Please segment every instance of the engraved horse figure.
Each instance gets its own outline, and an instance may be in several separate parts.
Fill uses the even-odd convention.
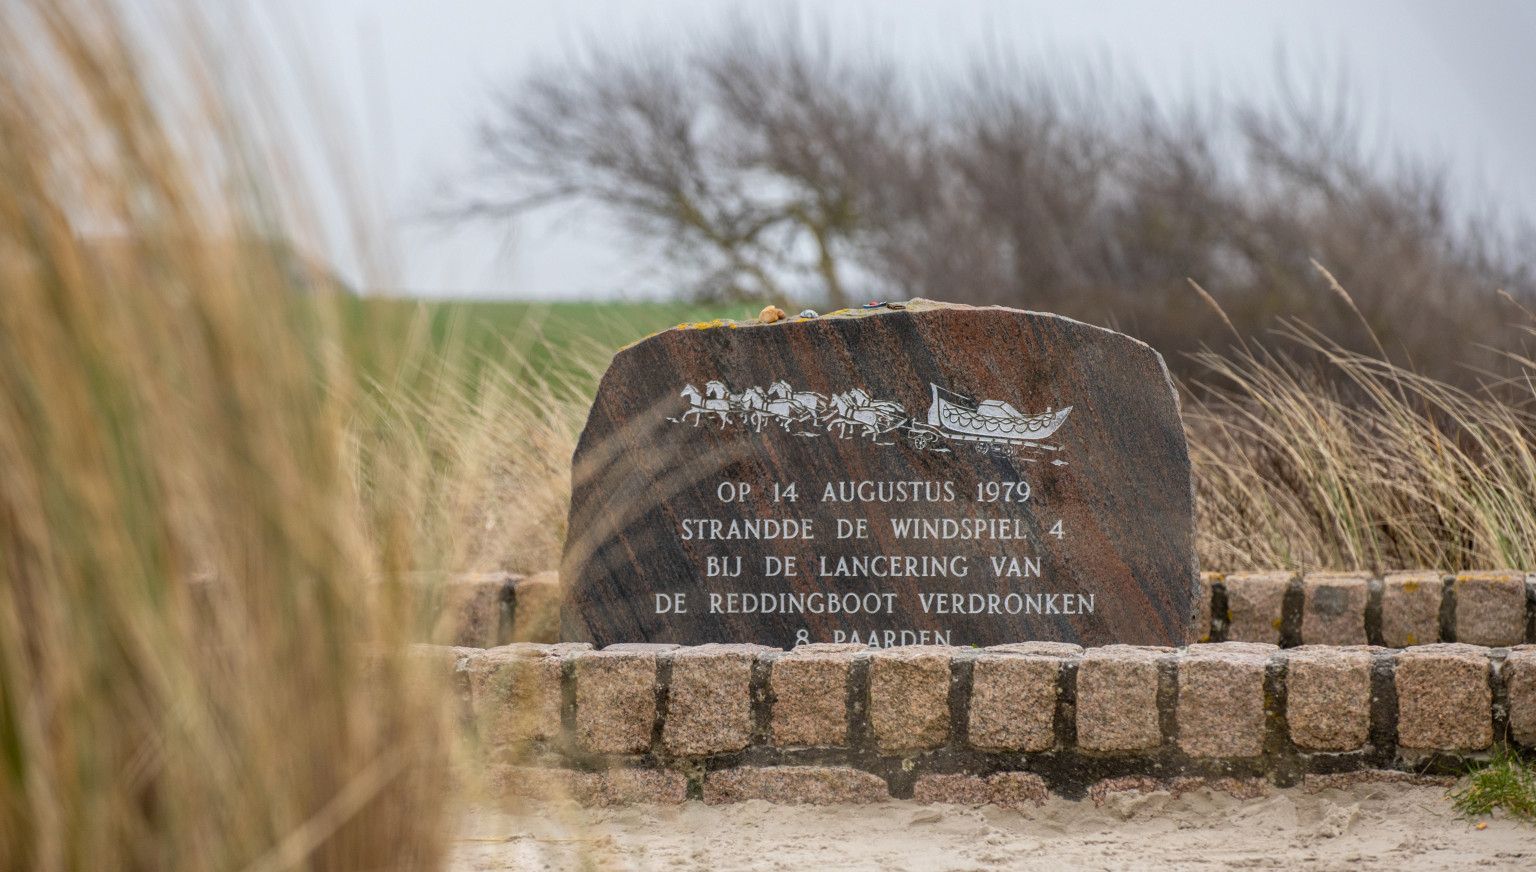
[[[766,418],[769,403],[766,395],[762,388],[754,386],[749,388],[740,394],[731,397],[733,407],[742,412],[744,422],[748,424],[757,432],[761,431]]]
[[[848,438],[850,430],[859,429],[859,435],[878,441],[879,436],[899,425],[900,421],[906,417],[899,404],[888,402],[873,403],[869,400],[868,395],[858,389],[835,395],[830,400],[834,411],[828,418],[828,430],[836,428],[839,438]]]
[[[767,391],[770,398],[766,408],[767,413],[779,421],[783,430],[788,431],[793,423],[808,422],[814,424],[818,421],[823,398],[819,394],[812,392],[795,392],[790,384],[782,380],[772,382]]]
[[[709,398],[702,397],[694,384],[687,384],[679,395],[689,400],[690,407],[682,416],[681,420],[686,421],[693,415],[695,428],[705,415],[715,415],[720,419],[721,429],[731,422],[729,400],[725,398],[724,385],[718,382],[711,382],[710,385],[720,384],[720,396],[715,396],[713,389]]]

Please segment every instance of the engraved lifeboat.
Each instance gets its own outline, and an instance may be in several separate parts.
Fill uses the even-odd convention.
[[[1073,407],[1026,416],[1007,403],[993,400],[978,403],[931,383],[932,401],[928,413],[928,423],[950,437],[968,441],[1001,442],[1032,442],[1048,438],[1064,423]]]

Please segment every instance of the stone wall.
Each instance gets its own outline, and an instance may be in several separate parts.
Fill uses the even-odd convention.
[[[1421,571],[1383,574],[1264,572],[1202,575],[1202,608],[1195,618],[1192,641],[1239,641],[1273,643],[1287,648],[1302,645],[1346,645],[1367,644],[1397,648],[1440,642],[1459,642],[1494,647],[1536,642],[1536,575],[1512,571],[1474,572],[1456,574]]]
[[[1246,641],[1284,646],[1368,644],[1396,648],[1440,642],[1461,642],[1492,647],[1536,643],[1536,575],[1511,571],[1452,574],[1423,571],[1384,573],[1202,573],[1200,595],[1189,637],[1190,642]],[[552,642],[558,630],[559,586],[554,572],[526,577],[502,574],[466,576],[441,586],[440,623],[432,641],[486,648],[515,641]]]
[[[1378,646],[1279,646],[1233,641],[1172,648],[1025,643],[988,648],[803,646],[787,652],[750,645],[616,645],[597,651],[584,644],[515,644],[490,648],[422,646],[420,652],[457,685],[465,722],[475,731],[500,787],[524,795],[570,794],[591,803],[767,800],[804,802],[875,801],[890,797],[1004,805],[1042,801],[1048,793],[1093,798],[1115,786],[1213,783],[1240,792],[1389,773],[1453,774],[1497,746],[1536,749],[1536,648],[1433,644],[1394,650]],[[1394,588],[1411,597],[1404,585],[1306,580],[1298,598],[1294,578],[1252,582],[1276,607],[1269,641],[1308,639],[1307,627],[1334,626],[1358,603],[1376,613],[1374,634],[1381,634]],[[1467,576],[1439,586],[1436,635],[1466,634],[1459,607],[1505,588]],[[1240,603],[1224,630],[1244,628],[1246,577],[1210,578],[1213,603]],[[1337,586],[1344,609],[1323,608]],[[1520,615],[1526,615],[1525,580],[1520,576]]]

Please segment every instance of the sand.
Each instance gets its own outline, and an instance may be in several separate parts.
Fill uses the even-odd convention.
[[[1368,785],[1311,794],[1298,789],[1278,790],[1261,799],[1239,800],[1203,789],[1174,798],[1164,793],[1112,796],[1101,806],[1057,799],[1023,812],[896,801],[872,805],[786,806],[756,801],[713,807],[700,803],[585,810],[567,805],[543,806],[514,813],[478,809],[465,815],[449,868],[455,872],[475,870],[638,870],[642,869],[773,870],[871,869],[892,870],[1224,869],[1536,869],[1536,827],[1490,818],[1482,830],[1452,814],[1441,788],[1395,785]]]

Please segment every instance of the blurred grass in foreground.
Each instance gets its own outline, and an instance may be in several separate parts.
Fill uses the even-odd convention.
[[[436,867],[445,842],[445,718],[453,706],[413,675],[404,644],[415,636],[411,570],[427,561],[408,498],[432,486],[427,463],[363,433],[387,430],[346,357],[332,298],[295,289],[289,264],[262,240],[289,235],[308,213],[281,161],[254,143],[278,134],[225,89],[245,73],[190,13],[162,22],[153,11],[85,0],[38,0],[0,5],[0,652],[0,868],[48,870],[415,869]]]

